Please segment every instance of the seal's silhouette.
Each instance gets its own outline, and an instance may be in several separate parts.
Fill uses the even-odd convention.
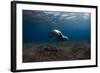
[[[56,29],[55,29],[53,30],[52,30],[49,37],[51,38],[55,37],[53,38],[56,38],[57,41],[66,41],[70,39],[68,37],[63,35],[64,34],[60,33],[62,32]]]

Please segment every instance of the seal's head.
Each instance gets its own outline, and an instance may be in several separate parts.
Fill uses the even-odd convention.
[[[54,29],[51,33],[52,35],[57,37],[62,35],[62,33],[58,30]]]
[[[64,41],[68,40],[68,37],[63,35],[59,30],[55,29],[51,32],[51,36],[49,37],[54,37],[59,41]]]

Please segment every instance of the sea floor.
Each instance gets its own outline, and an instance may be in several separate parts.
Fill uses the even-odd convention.
[[[90,59],[91,57],[91,50],[90,43],[86,42],[60,42],[56,43],[41,43],[43,44],[37,43],[29,43],[23,44],[23,51],[22,55],[23,53],[23,57],[22,60],[23,58],[23,63],[32,62],[37,62],[52,61],[62,61],[67,60],[65,61],[70,60],[83,60]]]

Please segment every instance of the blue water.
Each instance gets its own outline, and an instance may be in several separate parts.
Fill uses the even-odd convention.
[[[91,19],[91,15],[90,13],[76,12],[67,12],[51,11],[40,11],[32,10],[34,11],[30,10],[23,10],[23,43],[41,42],[45,42],[51,39],[49,37],[51,31],[55,29],[56,29],[62,32],[64,35],[69,37],[69,41],[90,41],[91,30],[90,26],[91,28],[91,24],[90,21],[91,23],[90,17]],[[51,40],[54,41],[56,40]]]

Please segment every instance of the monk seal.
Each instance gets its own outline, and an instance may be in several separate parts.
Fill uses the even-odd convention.
[[[49,37],[51,38],[55,37],[53,38],[56,38],[57,41],[66,41],[70,39],[68,37],[63,35],[64,34],[60,33],[62,32],[56,29],[55,29],[53,30],[52,30]]]

